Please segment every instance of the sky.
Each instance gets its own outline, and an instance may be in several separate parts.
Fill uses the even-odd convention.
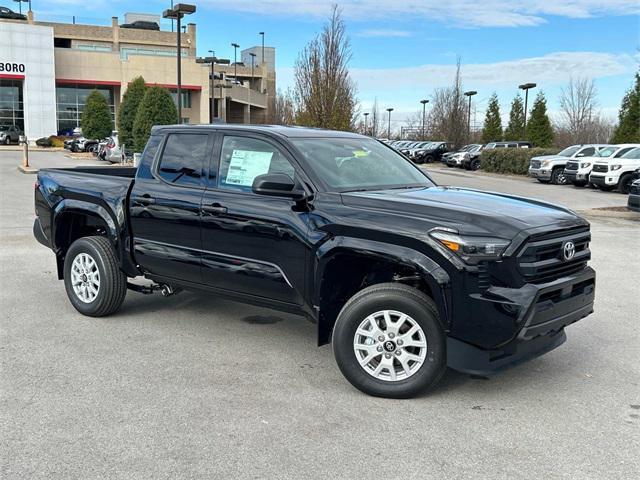
[[[351,74],[357,85],[361,112],[367,111],[376,98],[382,109],[393,107],[392,121],[396,128],[421,108],[419,101],[430,96],[435,88],[451,85],[457,58],[461,60],[463,88],[479,92],[473,99],[473,125],[481,126],[489,96],[494,92],[498,94],[505,122],[519,83],[533,82],[545,93],[552,118],[558,118],[560,93],[571,77],[593,79],[597,88],[599,107],[604,116],[615,119],[623,95],[631,85],[640,60],[640,2],[636,0],[335,0],[192,0],[198,11],[188,19],[197,24],[197,51],[202,56],[212,48],[219,57],[233,58],[232,41],[246,48],[260,44],[259,31],[266,31],[266,45],[276,47],[277,86],[283,89],[293,85],[293,69],[298,52],[321,30],[334,2],[342,9],[352,47]],[[123,16],[125,12],[159,13],[171,3],[167,0],[92,0],[31,0],[36,18],[68,22],[75,14],[79,23],[109,24],[111,16]],[[17,10],[15,1],[0,0],[0,4]]]

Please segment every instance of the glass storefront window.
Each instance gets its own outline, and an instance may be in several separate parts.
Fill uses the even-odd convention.
[[[6,126],[15,125],[24,131],[24,118],[23,95],[22,80],[8,80],[0,79],[0,125]]]
[[[57,115],[58,135],[70,135],[75,127],[80,126],[82,114],[87,97],[94,89],[105,96],[110,107],[112,118],[115,124],[115,100],[114,87],[100,85],[96,86],[88,85],[61,85],[56,87]]]
[[[188,109],[192,108],[191,95],[191,91],[189,90],[183,90],[185,89],[181,90],[182,104],[182,108],[186,108]],[[177,90],[172,89],[171,92],[172,97],[177,107]]]

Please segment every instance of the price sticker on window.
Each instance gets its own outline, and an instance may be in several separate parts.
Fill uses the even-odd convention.
[[[225,183],[230,184],[249,187],[253,184],[253,180],[258,176],[268,173],[273,155],[273,152],[238,150],[233,150]]]

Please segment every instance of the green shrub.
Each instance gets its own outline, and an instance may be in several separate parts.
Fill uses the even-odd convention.
[[[81,125],[84,137],[90,139],[101,139],[107,137],[111,132],[113,128],[112,118],[109,106],[106,97],[94,89],[89,95],[86,100],[85,106],[82,114]]]
[[[137,111],[147,89],[144,78],[140,76],[134,79],[129,85],[123,97],[118,114],[118,121],[117,119],[119,139],[121,144],[125,144],[126,147],[134,147],[133,127]]]
[[[538,148],[502,148],[485,150],[481,154],[481,167],[483,171],[506,174],[527,175],[530,161],[532,157],[544,155],[553,155],[558,153],[558,149]]]
[[[151,128],[156,125],[165,125],[176,124],[178,121],[178,113],[172,97],[169,91],[165,88],[154,86],[147,89],[145,94],[138,108],[133,126],[134,144],[134,148],[136,152],[142,152],[146,144],[151,132]]]
[[[52,147],[60,148],[64,147],[64,142],[66,139],[66,137],[60,136],[50,136],[49,139],[51,143]]]

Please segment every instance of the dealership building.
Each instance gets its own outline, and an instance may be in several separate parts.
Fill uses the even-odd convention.
[[[106,97],[115,120],[123,96],[129,83],[141,75],[148,85],[160,85],[170,90],[177,99],[177,34],[173,32],[120,27],[117,16],[112,18],[111,26],[100,26],[36,21],[30,11],[27,20],[0,19],[0,125],[18,125],[31,141],[54,134],[67,134],[79,125],[86,98],[95,88]],[[181,36],[182,104],[182,122],[196,124],[223,120],[229,123],[266,123],[275,98],[275,50],[271,47],[254,47],[240,51],[239,63],[220,64],[196,58],[196,25],[190,22]],[[126,14],[125,23],[141,20],[160,22],[158,16],[139,14]]]

